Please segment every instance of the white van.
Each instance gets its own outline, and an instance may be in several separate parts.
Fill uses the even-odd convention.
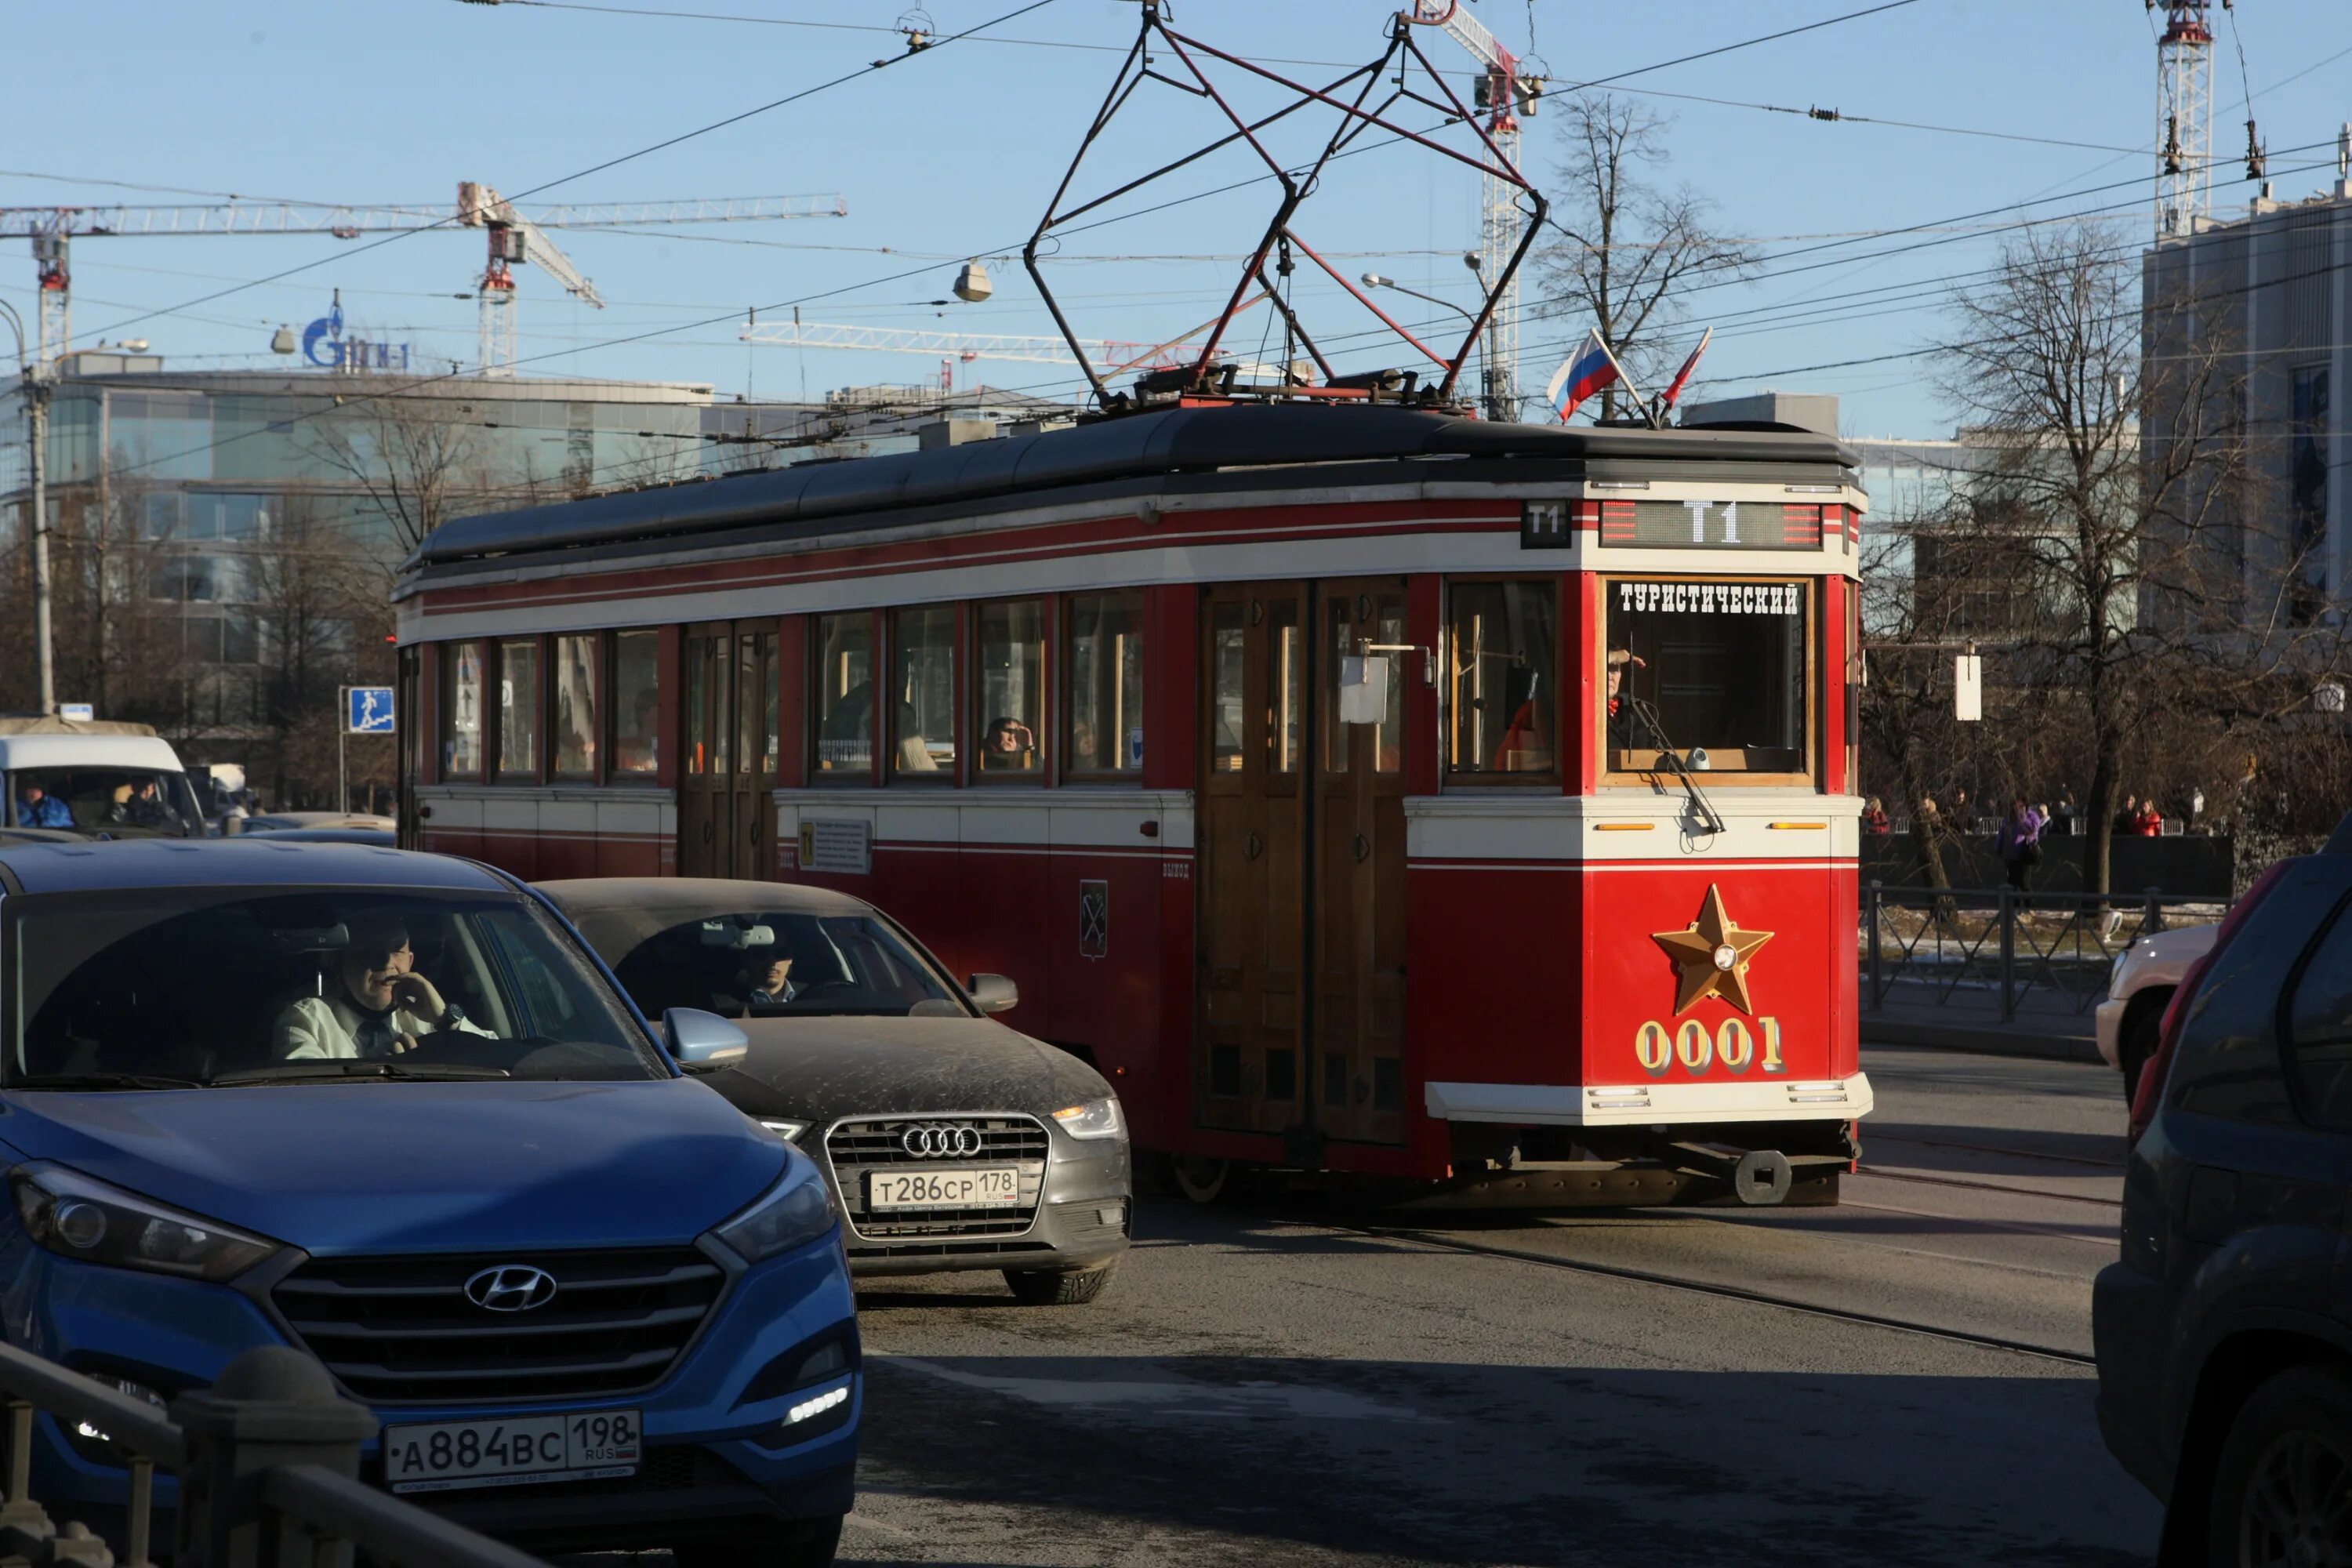
[[[130,722],[33,717],[0,719],[0,810],[6,826],[68,830],[94,837],[205,837],[206,825],[176,752],[149,726]]]

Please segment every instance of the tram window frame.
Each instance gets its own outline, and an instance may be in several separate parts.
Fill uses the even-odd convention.
[[[491,738],[490,688],[487,668],[488,639],[477,637],[453,640],[438,645],[438,704],[436,744],[440,753],[439,779],[452,783],[481,783],[487,778]],[[458,689],[467,649],[471,649],[476,717],[473,765],[461,768],[455,762],[454,738],[457,732]]]
[[[1659,775],[1656,768],[1623,769],[1613,767],[1606,730],[1606,666],[1612,598],[1619,583],[1694,582],[1713,584],[1799,585],[1801,593],[1804,664],[1800,681],[1804,705],[1802,734],[1798,750],[1805,766],[1800,771],[1749,772],[1744,769],[1710,768],[1696,774],[1708,788],[1819,787],[1823,744],[1822,689],[1823,618],[1822,577],[1799,574],[1743,574],[1622,572],[1599,576],[1600,607],[1591,629],[1595,678],[1588,722],[1596,762],[1596,783],[1608,786],[1647,785]],[[1705,744],[1694,738],[1673,737],[1686,746]]]
[[[491,637],[492,654],[488,708],[494,719],[496,744],[490,758],[493,782],[506,787],[538,785],[545,779],[544,749],[547,739],[546,637],[534,636]],[[508,757],[506,661],[510,649],[528,649],[533,687],[527,717],[531,731],[523,738],[528,756],[516,763]]]
[[[1057,750],[1052,743],[1055,708],[1053,646],[1055,624],[1051,598],[1041,595],[971,602],[966,608],[968,625],[966,678],[969,752],[964,776],[971,784],[986,787],[1042,786],[1048,783]],[[987,621],[992,609],[1012,615],[1025,609],[1034,614],[1034,638],[1000,645],[1010,648],[1035,648],[1035,693],[1028,716],[990,711],[987,705],[988,664]],[[992,727],[999,718],[1009,718],[1031,730],[1033,761],[1026,768],[990,768],[986,748]]]
[[[1058,691],[1058,751],[1063,761],[1062,777],[1065,783],[1140,785],[1151,745],[1148,722],[1151,647],[1145,621],[1146,595],[1137,589],[1111,589],[1061,595],[1055,635],[1061,659],[1053,681]],[[1108,769],[1078,767],[1078,753],[1071,736],[1077,717],[1076,661],[1070,647],[1078,631],[1077,606],[1083,600],[1123,605],[1135,643],[1136,687],[1135,727],[1142,730],[1144,755],[1130,766]]]
[[[558,633],[550,636],[542,684],[545,688],[547,750],[551,780],[572,786],[601,784],[604,768],[604,710],[606,691],[603,633],[590,630]],[[566,645],[584,641],[587,645],[588,717],[584,731],[576,724],[568,731],[560,722],[558,661]],[[583,735],[589,763],[585,769],[566,769],[562,764],[567,733]]]
[[[1437,749],[1441,787],[1446,791],[1539,788],[1559,789],[1566,776],[1567,738],[1559,693],[1569,687],[1568,633],[1573,623],[1567,594],[1570,574],[1503,573],[1449,575],[1444,584],[1437,649],[1441,663]],[[1549,589],[1552,598],[1552,669],[1549,672],[1553,683],[1551,764],[1548,769],[1517,771],[1455,767],[1448,742],[1453,731],[1454,688],[1454,604],[1457,588],[1522,584]]]
[[[963,761],[957,711],[963,672],[955,602],[916,604],[890,609],[887,614],[890,702],[887,703],[889,741],[886,754],[888,782],[927,788],[950,787],[957,784]],[[902,724],[915,710],[911,699],[900,696],[913,668],[912,652],[928,654],[943,648],[950,662],[945,715],[949,722],[948,754],[943,763],[935,758],[929,735],[902,733]],[[934,616],[945,617],[945,635],[913,650],[906,641],[908,627]],[[908,742],[915,741],[929,766],[911,766]]]
[[[599,719],[604,739],[604,754],[600,761],[600,782],[605,785],[630,788],[658,787],[661,763],[661,629],[651,627],[622,627],[601,633],[601,667],[604,672],[603,711]],[[624,643],[635,647],[641,638],[652,656],[652,684],[643,689],[652,693],[652,731],[645,737],[644,766],[621,766],[622,719],[621,660]]]
[[[879,662],[887,658],[888,617],[872,607],[811,613],[805,616],[804,709],[801,729],[803,737],[805,781],[811,787],[833,789],[874,787],[882,760],[878,718],[887,673]],[[866,694],[867,752],[863,765],[827,770],[822,752],[826,711],[822,686],[826,677],[825,636],[829,622],[863,620],[866,627]]]

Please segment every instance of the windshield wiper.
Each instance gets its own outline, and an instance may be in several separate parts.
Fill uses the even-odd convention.
[[[96,1070],[83,1073],[40,1075],[12,1078],[5,1087],[11,1089],[173,1089],[205,1087],[200,1080],[171,1076]]]
[[[1725,831],[1725,824],[1699,786],[1685,760],[1664,731],[1655,707],[1646,700],[1634,695],[1630,699],[1633,710],[1661,750],[1661,762],[1667,763],[1687,791],[1697,823],[1710,834],[1719,835]]]
[[[362,1079],[389,1079],[413,1081],[509,1079],[512,1075],[507,1068],[475,1064],[407,1065],[392,1058],[327,1058],[283,1061],[270,1066],[220,1074],[206,1081],[215,1088],[281,1082],[330,1082]]]

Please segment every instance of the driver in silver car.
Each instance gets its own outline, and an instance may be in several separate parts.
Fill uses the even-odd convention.
[[[333,981],[323,994],[299,998],[279,1014],[273,1030],[274,1055],[284,1059],[384,1058],[413,1049],[423,1035],[451,1030],[488,1037],[493,1032],[471,1023],[460,1006],[446,1001],[429,979],[414,971],[415,959],[405,925],[397,915],[380,911],[351,921],[348,941],[336,958]]]

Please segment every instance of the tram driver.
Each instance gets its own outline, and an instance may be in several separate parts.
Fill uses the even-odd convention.
[[[1631,749],[1637,745],[1638,728],[1631,696],[1622,689],[1630,666],[1646,668],[1646,662],[1633,655],[1626,647],[1611,647],[1606,656],[1605,743],[1612,753]]]

